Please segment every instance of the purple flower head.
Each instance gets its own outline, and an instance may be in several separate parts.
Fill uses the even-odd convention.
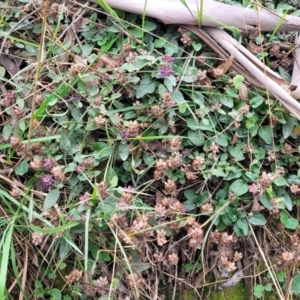
[[[12,102],[9,98],[5,97],[2,99],[1,98],[1,103],[0,101],[1,105],[3,105],[5,107],[10,107],[12,103]]]
[[[44,190],[50,190],[52,188],[56,181],[55,180],[53,176],[51,175],[44,175],[41,180],[42,180],[42,182]]]
[[[133,192],[135,190],[134,187],[133,187],[129,185],[130,186],[124,187],[124,191],[127,192]]]
[[[166,55],[162,56],[162,59],[164,62],[171,63],[175,61],[175,58],[169,55]]]
[[[249,192],[253,195],[254,195],[258,194],[259,190],[259,186],[258,188],[257,184],[253,183],[250,185],[249,186]]]
[[[130,135],[128,131],[125,131],[121,132],[121,136],[124,140],[125,139],[130,137]]]
[[[162,101],[164,105],[168,108],[172,108],[177,104],[173,101],[164,101],[166,100]]]
[[[183,156],[187,156],[190,155],[191,151],[190,149],[186,148],[182,151]]]
[[[81,195],[79,198],[79,204],[82,205],[86,204],[91,199],[91,195],[87,194],[83,194],[85,195]]]
[[[16,93],[14,91],[9,90],[9,92],[8,90],[6,96],[9,100],[13,101],[16,100]]]
[[[52,171],[51,170],[56,164],[56,160],[53,158],[45,158],[43,161],[43,168],[48,171]]]
[[[167,64],[162,64],[164,65],[161,65],[158,71],[161,76],[164,77],[164,78],[174,74],[174,72],[171,66]]]
[[[94,103],[98,105],[102,103],[102,95],[101,97],[100,95],[96,97],[94,102],[96,102]]]
[[[82,163],[83,166],[88,169],[92,168],[94,165],[94,159],[92,157],[88,157],[87,159],[86,157]]]
[[[81,164],[80,164],[76,166],[76,172],[79,173],[79,174],[84,172],[85,171],[85,167]]]

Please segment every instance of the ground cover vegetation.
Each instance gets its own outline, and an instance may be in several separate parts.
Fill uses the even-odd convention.
[[[167,26],[155,20],[115,10],[108,10],[95,3],[70,1],[64,3],[49,1],[0,1],[0,86],[1,90],[0,111],[1,124],[0,145],[0,230],[0,299],[175,299],[176,294],[190,288],[193,292],[192,299],[207,299],[212,291],[244,282],[246,298],[296,299],[300,293],[299,255],[300,243],[298,230],[300,181],[299,162],[300,123],[268,91],[252,87],[242,75],[231,70],[231,61],[221,59],[198,37],[181,26]],[[230,33],[273,70],[290,82],[294,59],[295,33],[240,32],[231,27]],[[286,1],[263,1],[264,5],[281,13],[300,14],[298,0]],[[223,1],[230,4],[250,6],[255,4],[247,1]]]

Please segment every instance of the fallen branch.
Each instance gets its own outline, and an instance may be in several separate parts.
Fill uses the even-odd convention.
[[[197,25],[215,27],[221,27],[232,26],[244,30],[252,30],[273,31],[280,22],[279,31],[298,31],[300,27],[300,18],[295,16],[288,15],[283,18],[283,15],[274,12],[262,7],[255,9],[246,8],[217,2],[212,0],[128,0],[124,1],[116,0],[93,0],[98,3],[104,2],[114,8],[141,15],[146,14],[144,15],[158,19],[166,24],[178,24]]]

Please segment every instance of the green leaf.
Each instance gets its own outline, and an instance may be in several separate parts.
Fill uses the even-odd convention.
[[[180,104],[178,103],[185,102],[184,96],[183,96],[182,92],[178,89],[177,89],[173,92],[172,97],[174,102]]]
[[[272,208],[272,205],[270,201],[265,194],[264,194],[260,196],[259,199],[261,203],[262,203],[265,208],[270,209]]]
[[[194,50],[196,51],[200,51],[202,47],[202,44],[198,43],[197,44],[194,40],[192,43],[192,45]]]
[[[130,152],[129,148],[127,144],[120,144],[119,147],[119,154],[122,160],[125,161],[128,157]]]
[[[255,211],[250,219],[249,217],[249,222],[254,225],[261,226],[265,225],[267,221],[265,217],[260,213],[256,212]]]
[[[259,147],[255,149],[254,149],[253,153],[255,158],[258,160],[260,160],[264,158],[266,154],[266,152],[264,148]]]
[[[201,263],[197,263],[191,264],[193,263],[188,263],[184,265],[185,272],[188,272],[192,270],[196,270],[200,271],[202,269],[202,265]]]
[[[190,129],[195,130],[199,129],[199,125],[196,119],[194,118],[188,118],[187,117],[186,122],[187,125]]]
[[[285,119],[286,123],[282,125],[283,138],[285,139],[289,137],[291,134],[293,130],[296,123],[296,120],[294,118],[290,117],[286,117]]]
[[[2,77],[2,79],[5,75],[6,70],[5,69],[4,67],[0,66],[0,77]]]
[[[62,296],[61,291],[59,289],[55,288],[53,288],[49,293],[51,296],[50,300],[60,300]]]
[[[220,100],[220,101],[222,104],[223,105],[229,108],[232,108],[233,106],[233,98],[230,97],[226,95],[223,95]]]
[[[200,195],[196,193],[195,189],[188,189],[184,191],[184,196],[189,200],[193,201]]]
[[[256,97],[255,97],[251,99],[250,98],[249,104],[250,102],[251,107],[256,108],[261,105],[264,101],[264,98],[263,98],[259,96],[258,96]]]
[[[51,190],[50,190],[46,197],[44,201],[43,208],[45,211],[49,209],[54,206],[54,205],[58,200],[60,196],[60,191],[57,189],[53,189]]]
[[[147,94],[149,94],[154,92],[156,87],[156,82],[151,79],[152,78],[148,77],[149,76],[143,78],[136,91],[136,96],[137,98],[141,98]]]
[[[271,144],[272,140],[272,131],[270,127],[265,125],[260,127],[259,126],[258,133],[258,134],[263,141],[267,144]]]
[[[154,162],[154,158],[152,154],[146,152],[145,154],[144,152],[143,159],[144,161],[147,166],[151,166]]]
[[[8,123],[9,124],[5,124],[3,127],[3,138],[6,142],[9,139],[12,132],[13,127],[12,126],[12,125]]]
[[[298,220],[294,218],[290,218],[286,212],[281,212],[280,215],[280,220],[282,223],[286,228],[294,230],[295,229],[298,227]]]
[[[229,152],[232,157],[237,161],[244,160],[243,149],[242,151],[241,145],[237,145],[237,146],[230,148]]]
[[[288,186],[288,182],[287,181],[283,176],[280,176],[276,178],[273,182],[275,185],[280,186]]]
[[[228,145],[228,140],[227,135],[224,134],[224,133],[220,133],[222,134],[217,135],[216,139],[216,143],[221,146],[223,147],[227,147]]]
[[[144,30],[148,31],[152,31],[156,29],[157,26],[156,23],[152,22],[148,20],[146,20],[144,24]]]
[[[158,38],[160,39],[156,39],[154,42],[154,44],[155,48],[161,48],[166,44],[166,40],[162,38]]]
[[[28,172],[29,167],[29,163],[28,165],[27,161],[23,160],[16,168],[15,170],[15,174],[23,176],[21,175],[23,175]]]
[[[264,290],[264,286],[259,284],[260,285],[256,285],[254,288],[254,293],[253,293],[255,297],[260,298],[262,297],[262,294]]]
[[[113,176],[111,180],[110,181],[110,187],[116,187],[118,184],[118,177],[117,176]]]
[[[236,98],[240,97],[239,96],[236,89],[233,87],[231,87],[226,90],[226,94],[230,96],[231,97]]]
[[[189,130],[188,132],[188,136],[189,140],[193,145],[198,146],[202,146],[204,144],[205,140],[203,135],[201,131],[195,131]]]
[[[241,88],[242,84],[243,83],[245,78],[241,75],[236,75],[233,79],[233,83],[235,88],[239,90]]]
[[[173,88],[176,84],[176,80],[175,76],[172,75],[164,79],[164,84],[166,88],[167,88],[169,92],[172,92],[173,90]]]
[[[59,232],[64,231],[68,229],[72,228],[81,224],[81,222],[71,222],[64,225],[58,227],[47,229],[41,228],[36,226],[32,224],[30,224],[30,228],[35,232],[47,234],[53,234]]]
[[[178,105],[178,109],[181,114],[185,113],[188,106],[188,103],[187,102],[183,102]]]
[[[292,282],[291,288],[291,292],[294,294],[299,295],[300,293],[300,275],[299,273],[295,275]]]
[[[83,45],[82,48],[82,57],[84,58],[91,54],[94,48],[94,45],[92,44],[85,44],[87,45]]]
[[[248,189],[248,185],[245,181],[241,179],[237,179],[231,184],[230,189],[233,193],[234,191],[235,196],[239,197],[240,196],[246,193],[247,193]]]
[[[237,223],[237,225],[242,231],[244,236],[246,236],[248,234],[249,230],[249,226],[247,221],[246,218],[241,219],[237,220],[236,225]]]
[[[272,284],[271,283],[267,283],[264,287],[265,291],[270,291],[268,292],[272,291]]]
[[[283,196],[283,200],[282,202],[286,208],[287,210],[291,211],[293,207],[294,204],[290,196],[288,195],[290,194],[285,193],[281,196]]]

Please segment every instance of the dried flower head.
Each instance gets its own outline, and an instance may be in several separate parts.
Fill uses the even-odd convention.
[[[243,254],[240,252],[235,251],[234,254],[234,261],[238,261],[242,259],[243,258]]]
[[[119,207],[127,207],[131,205],[132,205],[132,201],[133,193],[132,194],[131,190],[134,190],[130,188],[132,187],[129,187],[125,190],[123,190],[118,204]]]
[[[158,218],[165,217],[167,213],[167,211],[166,207],[159,203],[157,203],[154,209],[155,211],[155,216],[156,220]]]
[[[226,232],[222,232],[221,234],[220,232],[220,237],[219,241],[221,246],[228,247],[229,247],[234,243],[238,240],[237,239],[235,235],[234,234],[230,235]]]
[[[192,168],[195,170],[199,170],[203,165],[205,161],[205,158],[200,156],[196,156],[198,157],[195,157],[192,163]]]
[[[58,166],[54,166],[51,171],[53,176],[56,181],[62,182],[64,178],[64,173],[61,167],[62,166],[56,165]]]
[[[178,31],[182,36],[181,39],[180,39],[183,44],[189,46],[192,44],[193,40],[191,36],[186,32],[186,30],[180,27],[179,26]]]
[[[289,188],[290,188],[291,193],[296,194],[300,192],[300,186],[295,184],[291,184]]]
[[[21,193],[19,189],[14,187],[10,192],[10,194],[13,198],[18,199],[22,198],[21,197]]]
[[[275,178],[274,174],[270,173],[265,173],[267,172],[263,171],[261,177],[260,175],[259,182],[263,189],[270,187],[268,186],[272,186],[271,185]]]
[[[218,153],[219,151],[219,145],[215,143],[212,143],[211,147],[210,145],[210,150],[214,153]]]
[[[251,107],[247,104],[244,104],[243,106],[238,109],[238,112],[241,114],[247,114],[249,112],[250,108]]]
[[[132,273],[127,275],[126,277],[129,287],[136,289],[138,287],[142,287],[144,284],[144,280],[140,274],[135,271],[135,272]]]
[[[159,118],[164,114],[164,112],[163,108],[159,107],[161,106],[156,105],[154,106],[151,107],[152,114],[153,112],[154,117]]]
[[[281,255],[280,254],[279,259],[283,265],[288,265],[292,263],[293,263],[294,259],[294,253],[292,252],[287,251],[283,251]]]
[[[168,158],[167,163],[167,165],[173,170],[174,170],[180,167],[181,165],[181,159],[179,153],[174,153]]]
[[[164,186],[166,193],[173,194],[176,190],[177,189],[175,181],[174,181],[170,179],[168,179],[165,183],[164,181]]]
[[[77,282],[83,279],[82,272],[82,271],[76,269],[72,271],[71,272],[70,274],[65,276],[66,279],[69,284],[71,284],[75,282]]]
[[[44,240],[45,234],[37,232],[33,232],[31,236],[32,238],[32,243],[37,246],[38,245],[42,245],[42,244]]]
[[[204,213],[210,213],[214,211],[212,204],[208,202],[204,203],[206,204],[201,205],[201,211]]]
[[[41,170],[43,166],[43,164],[41,160],[36,157],[35,156],[31,162],[30,161],[30,166],[33,170],[38,171],[36,170]]]
[[[96,117],[95,116],[94,120],[97,127],[99,128],[105,125],[106,121],[106,117],[105,119],[104,117],[100,115]]]
[[[157,238],[157,244],[160,246],[162,246],[167,243],[166,234],[165,230],[163,229],[159,230],[156,230]]]
[[[171,150],[174,151],[178,151],[181,146],[182,142],[182,139],[180,138],[174,138],[169,140]]]
[[[174,252],[168,255],[168,260],[171,265],[177,265],[179,260],[178,254]]]
[[[130,136],[133,137],[135,137],[139,135],[139,132],[140,128],[138,122],[136,120],[132,121],[130,119],[129,123],[129,127],[128,131]]]
[[[103,181],[98,184],[97,185],[97,189],[102,199],[103,199],[107,197],[107,191],[105,183]]]

